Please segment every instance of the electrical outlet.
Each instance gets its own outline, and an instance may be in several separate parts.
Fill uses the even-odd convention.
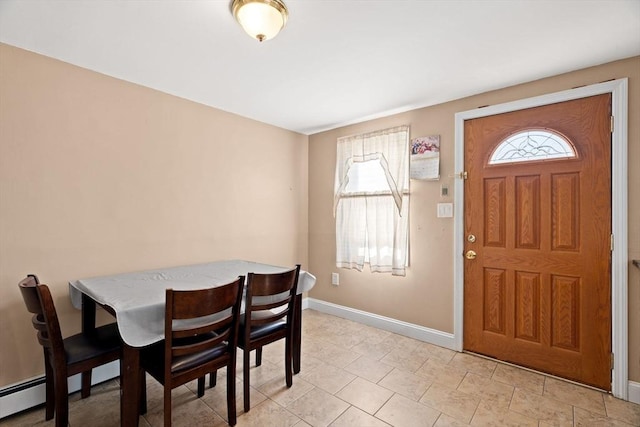
[[[332,285],[337,286],[339,285],[339,274],[337,273],[332,273],[332,279],[331,281]]]

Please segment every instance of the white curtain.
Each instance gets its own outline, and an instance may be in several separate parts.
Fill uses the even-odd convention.
[[[409,126],[401,126],[366,134],[340,138],[337,142],[337,155],[334,191],[334,211],[336,219],[336,266],[343,268],[352,268],[361,271],[368,260],[372,272],[389,272],[395,275],[404,276],[408,258],[409,166]],[[348,182],[350,168],[354,163],[370,161],[378,160],[388,184],[384,191],[361,188],[349,193],[345,192]]]

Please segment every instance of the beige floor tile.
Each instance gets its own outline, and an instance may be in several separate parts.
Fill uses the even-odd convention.
[[[486,377],[470,372],[465,377],[457,389],[458,390],[474,396],[479,399],[489,402],[494,406],[499,406],[508,408],[514,391],[514,387],[509,385],[494,381]]]
[[[181,386],[176,388],[172,392],[172,425],[176,427],[181,426],[185,426],[194,427],[199,426],[210,426],[221,427],[227,424],[226,420],[222,418],[219,414],[197,397],[193,392],[186,387]],[[161,404],[148,407],[148,411],[144,416],[145,419],[152,427],[164,425],[164,414],[163,405]]]
[[[424,342],[422,342],[418,344],[418,347],[413,351],[424,353],[429,359],[433,359],[448,363],[458,352],[449,349]]]
[[[391,344],[395,350],[402,350],[408,352],[410,352],[417,348],[421,341],[394,333],[391,333],[380,343]]]
[[[315,357],[306,355],[308,356],[301,356],[301,372],[311,370],[318,366],[322,365],[325,363],[323,361]]]
[[[441,414],[440,416],[434,425],[434,427],[462,427],[467,426],[470,424],[464,423],[456,419],[445,414]]]
[[[301,420],[293,427],[312,427],[311,425],[307,423],[303,420]]]
[[[330,427],[389,427],[389,424],[386,423],[353,406],[351,406],[330,425]]]
[[[448,364],[448,366],[474,373],[491,378],[497,366],[497,362],[482,358],[471,354],[463,353],[457,353]]]
[[[303,342],[301,346],[301,353],[305,355],[309,354],[310,355],[315,357],[318,353],[322,351],[327,344],[327,342],[323,339],[313,335],[308,334],[303,337]]]
[[[281,381],[281,379],[277,378],[262,385],[258,389],[261,393],[283,406],[285,406],[294,401],[314,388],[314,385],[306,381],[298,375],[294,376],[292,385],[290,388],[286,387],[286,382]]]
[[[498,363],[492,377],[493,380],[510,385],[517,388],[524,389],[534,392],[537,394],[542,395],[544,390],[545,376],[541,374],[536,373],[501,363]]]
[[[560,425],[571,424],[573,419],[573,409],[571,405],[548,397],[538,395],[529,391],[516,388],[510,406],[510,410],[541,421],[551,422]]]
[[[610,418],[597,414],[592,413],[579,407],[574,407],[574,427],[587,427],[591,426],[606,427],[630,427],[634,425]]]
[[[268,361],[263,358],[261,366],[255,366],[255,360],[252,353],[249,375],[250,381],[250,386],[257,387],[279,376],[285,382],[285,371],[284,358],[282,363],[277,365]]]
[[[574,423],[565,421],[559,422],[555,422],[539,421],[538,426],[539,427],[572,427]]]
[[[263,347],[263,361],[266,360],[275,365],[284,367],[285,359],[285,341],[286,340],[282,339],[275,342],[269,344]],[[255,352],[251,353],[253,360],[251,365],[255,364]]]
[[[297,424],[301,419],[285,409],[272,400],[267,400],[254,407],[247,413],[238,418],[236,427],[291,427]]]
[[[613,397],[609,395],[604,397],[605,405],[608,417],[628,423],[632,425],[640,426],[640,405],[631,402],[627,402]]]
[[[471,395],[445,386],[440,384],[433,384],[427,391],[420,400],[420,402],[461,421],[466,423],[470,422],[479,403],[479,399]]]
[[[299,417],[309,424],[314,427],[322,427],[327,426],[335,420],[348,409],[349,404],[321,389],[315,388],[287,406],[286,409]]]
[[[434,383],[446,385],[452,388],[457,388],[467,374],[467,371],[450,366],[445,362],[435,359],[429,359],[416,371],[416,375],[423,377]]]
[[[595,414],[606,415],[604,400],[604,393],[592,389],[549,377],[545,379],[544,396],[550,397],[555,399],[589,411]]]
[[[487,427],[523,427],[527,426],[536,427],[538,426],[538,420],[509,410],[507,407],[499,404],[498,405],[485,401],[481,401],[472,419],[471,424],[472,426]]]
[[[377,360],[365,356],[361,356],[353,362],[345,367],[346,371],[375,383],[381,380],[386,375],[394,369],[393,367]]]
[[[228,420],[227,405],[227,393],[226,376],[217,380],[217,385],[213,388],[208,388],[208,381],[205,390],[205,395],[200,399],[216,412],[224,421]],[[237,417],[244,413],[244,406],[243,383],[240,379],[236,378],[236,409]],[[267,397],[252,386],[250,389],[250,402],[252,408],[267,399]]]
[[[379,360],[381,359],[391,352],[394,348],[393,344],[384,341],[375,343],[367,342],[365,341],[353,347],[351,350],[368,357],[372,359]]]
[[[69,405],[69,423],[71,427],[89,425],[99,427],[110,427],[114,425],[118,425],[120,421],[120,386],[116,381],[111,381],[92,388],[90,398],[78,400]]]
[[[390,336],[391,336],[391,332],[386,331],[373,327],[366,325],[362,325],[362,327],[358,330],[358,334],[363,338],[363,342],[371,343],[373,344],[382,342]]]
[[[344,370],[328,364],[324,363],[308,371],[302,371],[299,375],[306,381],[332,394],[336,393],[349,383],[354,380],[356,376]]]
[[[385,404],[374,416],[393,426],[401,427],[413,427],[432,426],[440,414],[438,411],[402,396],[395,394]]]
[[[412,373],[397,369],[394,369],[379,382],[379,385],[402,395],[414,401],[418,401],[430,386],[432,382],[425,378]]]
[[[356,378],[336,394],[337,397],[357,407],[370,414],[373,414],[384,405],[393,394],[393,392],[376,384],[361,378]]]
[[[361,354],[353,350],[342,348],[332,343],[326,342],[322,342],[322,344],[313,349],[313,356],[327,363],[338,367],[343,368],[361,356]]]
[[[424,355],[405,350],[401,348],[393,350],[381,359],[382,362],[402,370],[414,373],[424,364],[427,359]]]

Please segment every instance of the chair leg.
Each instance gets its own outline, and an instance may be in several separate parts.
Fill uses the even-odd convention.
[[[68,390],[66,370],[63,372],[56,372],[54,381],[55,393],[55,423],[56,427],[68,427]]]
[[[256,350],[256,366],[261,366],[262,360],[262,347],[258,347]]]
[[[217,370],[210,373],[209,382],[209,387],[212,388],[216,386],[217,380]]]
[[[144,369],[140,369],[140,382],[139,403],[139,407],[140,415],[143,415],[147,413],[147,402],[146,379],[146,374]]]
[[[288,336],[285,340],[285,367],[286,383],[287,387],[292,387],[292,380],[293,372],[292,366],[293,362],[292,357],[292,343]]]
[[[244,411],[245,413],[249,412],[250,408],[250,362],[250,351],[247,347],[243,352],[243,385],[244,407]]]
[[[91,387],[92,371],[90,368],[89,370],[81,373],[81,398],[83,399],[89,397],[91,392]]]
[[[230,426],[234,426],[237,422],[236,399],[235,376],[235,367],[231,364],[227,366],[227,402],[228,418],[228,422]],[[217,371],[210,374],[214,379],[216,377]]]
[[[52,368],[49,362],[49,359],[45,351],[45,416],[45,420],[49,420],[53,419],[55,410],[55,406],[54,373]]]
[[[201,377],[199,377],[197,381],[197,394],[198,398],[204,396],[205,382],[205,377],[203,376]]]
[[[172,407],[171,396],[171,388],[169,384],[165,382],[164,387],[164,427],[171,427],[172,420],[171,405]]]

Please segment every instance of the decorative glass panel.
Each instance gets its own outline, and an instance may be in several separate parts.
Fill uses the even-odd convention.
[[[559,134],[548,130],[536,129],[531,129],[513,134],[501,142],[493,152],[489,161],[490,165],[518,162],[525,162],[555,159],[573,158],[577,157],[575,150],[572,145],[566,138]]]

